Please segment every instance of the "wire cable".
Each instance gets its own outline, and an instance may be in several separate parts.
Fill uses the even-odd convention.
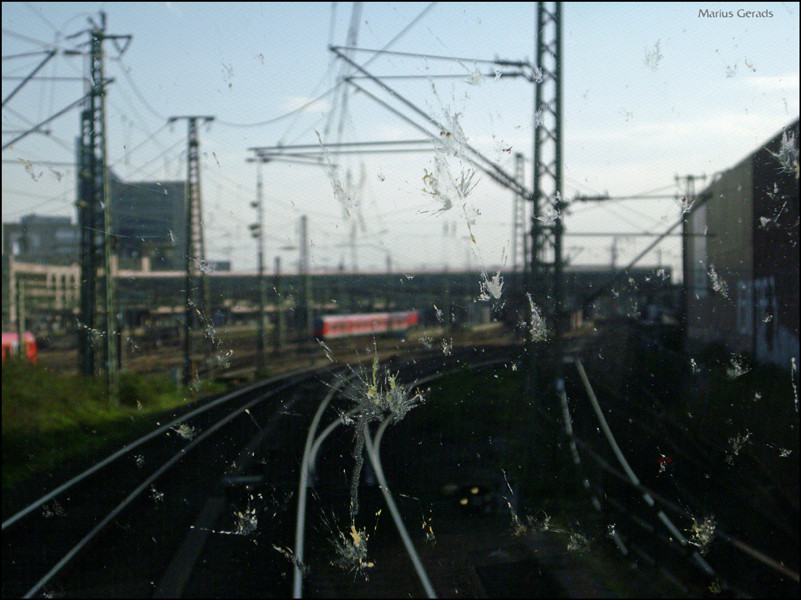
[[[114,59],[120,64],[122,72],[134,93],[140,101],[150,113],[162,121],[167,121],[168,119],[166,116],[162,115],[151,106],[144,97],[144,96],[139,90],[132,78],[121,56]]]
[[[279,121],[303,111],[310,106],[326,97],[330,94],[336,91],[343,82],[341,81],[319,96],[298,108],[279,116],[261,122],[253,123],[234,123],[218,120],[216,122],[222,125],[232,127],[254,127],[267,125]],[[422,11],[417,17],[389,42],[384,48],[387,48],[405,34],[429,10],[437,3],[432,3]],[[372,57],[365,65],[369,64],[375,57]]]

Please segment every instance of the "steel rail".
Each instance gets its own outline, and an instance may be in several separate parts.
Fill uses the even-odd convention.
[[[413,544],[387,484],[378,453],[378,448],[385,429],[394,418],[394,414],[386,417],[379,427],[374,446],[369,431],[369,425],[365,425],[364,431],[365,439],[365,448],[374,471],[382,494],[404,545],[419,579],[424,588],[428,598],[436,598],[437,596]]]
[[[643,485],[634,486],[626,476],[615,469],[592,449],[590,445],[577,437],[577,443],[583,447],[600,467],[619,479],[643,493],[648,493],[670,510],[675,514],[692,519],[693,515],[669,500]],[[761,551],[738,539],[733,537],[718,527],[715,532],[717,536],[779,573],[799,583],[799,573],[788,568],[780,561],[775,560]],[[773,514],[766,514],[757,507],[749,505],[751,510],[756,510],[760,513],[775,526],[787,532],[786,525],[777,521]],[[711,444],[708,440],[701,438],[690,440],[708,451],[723,452],[720,448]],[[645,387],[642,392],[653,401],[661,404],[660,400]],[[745,503],[750,499],[733,487],[729,492],[738,494]],[[604,388],[609,392],[615,394],[615,392],[602,383],[598,386]],[[705,456],[705,452],[698,451],[698,456]],[[671,426],[678,427],[676,423],[668,421]]]
[[[380,446],[386,427],[394,420],[394,415],[389,415],[383,421],[377,431],[374,444],[370,436],[369,425],[365,425],[365,446],[370,462],[373,467],[380,489],[403,543],[412,562],[416,573],[429,598],[437,597],[409,535],[385,478],[380,458]],[[409,387],[416,387],[424,383],[438,379],[459,369],[452,369],[446,372],[440,372],[415,380]],[[495,359],[470,366],[471,370],[505,362],[504,359]]]
[[[317,453],[322,442],[335,430],[344,423],[343,418],[338,418],[330,423],[315,440],[314,436],[323,414],[335,395],[344,384],[358,374],[353,371],[348,377],[341,380],[331,389],[321,403],[314,416],[308,432],[301,463],[301,469],[298,493],[295,545],[295,556],[296,560],[293,571],[293,598],[302,598],[302,569],[305,547],[305,521],[307,490],[310,477],[313,473]],[[358,409],[354,408],[347,412],[347,416],[358,413]]]
[[[640,482],[619,447],[609,427],[585,372],[580,359],[576,357],[574,361],[602,430],[617,459],[627,476],[634,485],[639,486]],[[679,542],[683,546],[687,546],[689,542],[661,509],[657,508],[657,515],[659,519],[668,530]],[[693,559],[709,576],[716,576],[716,572],[697,551],[693,551]],[[655,507],[655,501],[649,493],[643,491],[642,498],[650,507]]]
[[[206,411],[252,390],[278,382],[282,380],[298,376],[307,370],[298,370],[290,373],[272,378],[264,381],[256,382],[208,403],[162,426],[134,441],[123,446],[122,448],[38,499],[2,523],[2,531],[41,506],[101,469],[143,444],[160,435],[166,431]]]
[[[624,474],[614,468],[602,457],[596,453],[588,443],[576,437],[576,442],[598,465],[602,469],[621,481],[631,486],[641,493],[648,493],[656,500],[677,515],[688,518],[694,517],[689,512],[642,484],[634,486]],[[779,573],[799,583],[799,573],[790,569],[778,561],[770,557],[761,551],[732,536],[718,527],[715,531],[715,535]]]
[[[187,452],[221,428],[237,417],[245,413],[251,407],[298,383],[294,381],[288,381],[277,388],[269,391],[240,407],[204,431],[176,453],[149,476],[122,501],[100,522],[61,558],[23,597],[30,598],[36,593],[67,564],[72,560],[79,551],[101,531],[121,512],[156,480],[187,454]],[[314,373],[310,371],[309,376]]]
[[[352,372],[347,378],[343,378],[332,387],[320,404],[313,418],[308,431],[300,466],[300,475],[299,479],[295,543],[295,557],[293,573],[293,598],[302,598],[302,580],[303,574],[301,570],[304,554],[305,523],[307,490],[310,468],[309,461],[316,431],[323,414],[334,396],[345,383],[356,375]]]
[[[293,598],[302,598],[302,571],[304,552],[306,492],[320,446],[327,437],[340,426],[344,424],[344,420],[340,417],[331,422],[315,440],[314,435],[324,412],[334,395],[345,381],[345,379],[333,387],[321,403],[312,421],[307,438],[301,465],[296,526],[295,555],[293,578]],[[403,540],[419,578],[429,597],[436,597],[427,575],[412,544],[384,478],[380,462],[380,442],[386,425],[382,424],[374,446],[368,446],[369,430],[366,430],[365,443],[370,461],[381,484],[381,490],[389,509],[393,516],[393,520]],[[416,387],[454,372],[459,368],[439,372],[414,380],[408,387]],[[509,359],[494,359],[469,366],[469,368],[476,369],[506,362]],[[345,413],[345,417],[358,413],[357,407]],[[356,375],[354,372],[348,379]],[[371,448],[375,451],[373,455]]]

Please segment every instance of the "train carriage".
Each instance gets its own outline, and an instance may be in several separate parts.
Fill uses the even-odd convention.
[[[330,315],[318,317],[315,321],[314,334],[316,338],[326,340],[365,335],[389,335],[404,336],[409,328],[418,324],[419,320],[417,311],[406,311],[402,312],[356,314],[344,315]]]
[[[17,356],[19,349],[19,334],[16,332],[2,332],[2,362],[8,358]],[[33,363],[37,363],[37,347],[35,337],[31,331],[26,331],[23,338],[25,343],[25,352],[27,360]]]

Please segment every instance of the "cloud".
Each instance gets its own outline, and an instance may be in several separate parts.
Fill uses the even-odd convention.
[[[331,107],[329,103],[323,100],[315,100],[312,98],[300,96],[291,96],[286,99],[280,108],[285,111],[292,111],[301,109],[305,112],[312,112],[316,113],[329,111]]]
[[[172,2],[165,2],[165,6],[170,12],[179,17],[183,17],[183,13],[180,7],[176,3]]]
[[[792,73],[788,74],[771,76],[758,76],[754,75],[743,78],[744,84],[759,92],[778,92],[785,91],[789,92],[794,90],[797,94],[799,87],[799,73]]]

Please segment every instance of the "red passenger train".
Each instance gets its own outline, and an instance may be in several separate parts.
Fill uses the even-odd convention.
[[[409,328],[418,324],[419,318],[417,311],[406,311],[404,312],[378,313],[339,315],[330,315],[319,317],[315,320],[314,335],[319,339],[335,339],[352,336],[376,334],[387,334],[404,336]]]
[[[18,355],[19,341],[19,336],[17,332],[2,332],[2,361],[4,361],[9,357],[14,357]],[[35,336],[31,332],[26,331],[23,338],[25,343],[26,359],[34,363],[37,363],[37,349]]]

